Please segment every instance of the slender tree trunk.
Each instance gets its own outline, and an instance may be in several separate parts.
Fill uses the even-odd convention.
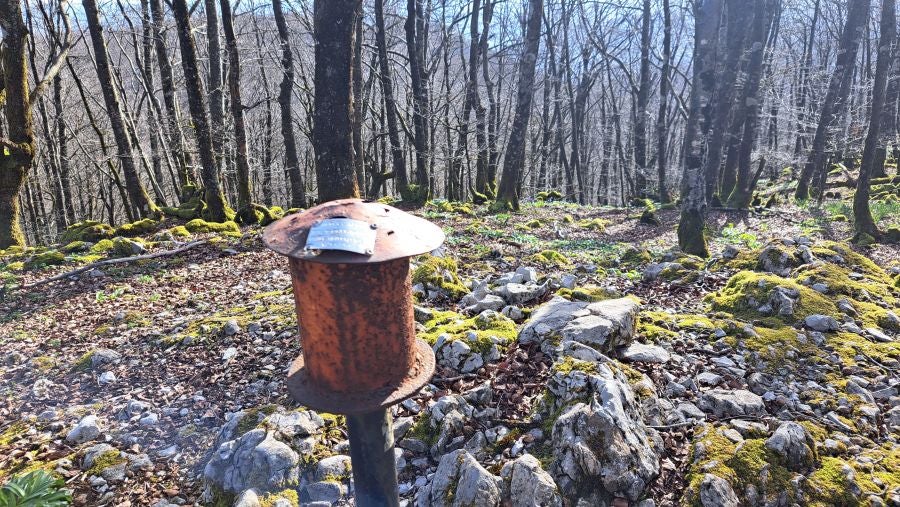
[[[671,17],[669,0],[662,0],[664,21],[663,30],[663,49],[661,70],[660,74],[659,105],[656,128],[657,138],[657,161],[658,195],[660,203],[669,203],[670,197],[667,188],[666,175],[668,160],[667,146],[668,142],[667,116],[668,112],[669,78],[671,54]]]
[[[734,114],[741,119],[743,130],[742,138],[737,150],[737,179],[732,188],[723,187],[724,195],[728,195],[727,206],[735,208],[745,208],[750,205],[755,182],[751,170],[751,156],[755,143],[758,129],[760,100],[758,95],[763,73],[763,62],[766,46],[767,32],[774,6],[765,0],[756,0],[751,31],[751,46],[747,69],[747,81],[742,99]]]
[[[403,150],[400,143],[400,136],[397,121],[397,113],[390,67],[390,62],[388,57],[384,21],[383,6],[384,0],[375,0],[376,45],[379,61],[379,74],[383,92],[385,107],[385,114],[391,151],[393,176],[397,187],[402,195],[407,193],[408,180]],[[415,53],[412,53],[410,62],[414,60]],[[417,79],[413,72],[413,80]],[[421,121],[414,118],[415,122]],[[407,25],[411,24],[407,20]]]
[[[292,122],[292,101],[294,74],[294,66],[293,55],[289,40],[289,34],[283,11],[281,0],[273,0],[272,5],[281,48],[281,63],[283,75],[279,88],[278,100],[280,108],[282,138],[285,146],[285,163],[291,186],[291,206],[303,208],[307,206],[305,183],[300,166],[295,135]]]
[[[248,156],[247,139],[240,86],[241,81],[240,72],[240,58],[234,28],[230,0],[220,0],[223,32],[225,36],[228,59],[228,81],[230,100],[230,107],[234,125],[237,178],[238,206],[238,213],[244,223],[248,224],[257,222],[252,203],[252,188],[250,178],[250,170]]]
[[[209,103],[210,128],[212,139],[212,143],[217,171],[221,170],[225,152],[224,104],[223,83],[223,75],[219,34],[219,25],[216,4],[216,0],[204,0],[205,15],[207,24],[206,29],[206,34],[208,49],[208,59],[209,75],[207,85],[207,91]]]
[[[353,79],[353,54],[356,32],[357,20],[361,13],[361,0],[316,0],[314,5],[315,68],[314,87],[315,91],[312,142],[315,151],[319,198],[321,202],[360,196],[355,173],[353,142],[354,99],[352,87]]]
[[[463,158],[466,154],[471,110],[479,103],[477,87],[479,44],[479,32],[478,21],[481,8],[479,0],[472,0],[470,26],[470,40],[468,71],[468,78],[458,133],[458,139],[454,154],[451,160],[451,174],[458,175],[462,181],[462,174]],[[460,199],[462,192],[462,184],[454,198]]]
[[[204,199],[206,206],[204,217],[208,220],[220,222],[228,219],[226,210],[227,206],[219,180],[216,160],[214,154],[206,100],[198,69],[196,51],[191,29],[188,9],[185,0],[172,0],[174,15],[177,23],[183,70],[189,107],[196,135],[201,164],[201,178],[204,189]]]
[[[174,152],[174,157],[178,164],[179,183],[181,187],[192,184],[196,181],[191,156],[185,144],[185,140],[179,122],[179,115],[172,67],[168,56],[163,29],[165,20],[164,14],[160,0],[150,0],[150,8],[153,21],[152,27],[153,31],[154,43],[161,80],[161,87],[166,114],[165,128],[169,141],[169,146]]]
[[[57,152],[59,160],[60,183],[65,205],[62,211],[68,225],[76,222],[76,207],[73,198],[73,194],[71,178],[71,167],[69,158],[68,145],[66,133],[66,126],[63,106],[62,77],[58,75],[53,78],[53,84],[54,96],[53,94],[55,122],[57,141]]]
[[[875,163],[877,149],[882,140],[880,131],[886,95],[887,80],[890,70],[897,28],[895,0],[882,0],[882,8],[880,26],[880,35],[868,132],[865,141],[860,170],[853,202],[854,226],[857,240],[862,240],[865,234],[876,239],[880,235],[869,206],[871,177]]]
[[[91,40],[94,53],[98,77],[112,131],[116,142],[119,161],[122,167],[131,206],[137,216],[145,217],[158,214],[159,210],[148,195],[140,179],[132,150],[132,141],[127,129],[119,101],[118,92],[114,84],[111,70],[106,50],[106,45],[97,7],[96,0],[83,0],[85,15],[91,36]]]
[[[639,84],[637,96],[637,109],[635,117],[634,130],[635,188],[636,195],[644,197],[647,193],[647,184],[649,169],[647,162],[647,124],[650,114],[648,109],[650,94],[650,55],[651,33],[651,0],[643,0],[641,47],[641,58]],[[667,61],[663,65],[668,65]]]
[[[416,171],[416,176],[415,180],[418,185],[428,185],[427,163],[429,154],[429,137],[427,75],[424,57],[424,39],[426,35],[419,30],[422,26],[424,17],[421,0],[407,0],[407,18],[405,24],[407,50],[409,58],[410,77],[413,99],[413,142],[415,151]]]
[[[529,12],[524,43],[524,47],[519,66],[519,78],[517,88],[517,98],[514,117],[506,149],[501,179],[496,200],[496,208],[519,210],[519,180],[525,164],[525,147],[534,93],[535,69],[540,43],[541,20],[543,15],[543,0],[529,0]]]
[[[709,256],[704,233],[706,209],[707,210],[705,173],[703,165],[703,148],[709,132],[713,107],[712,94],[715,87],[716,75],[716,56],[719,38],[719,27],[723,6],[723,0],[704,0],[695,4],[695,24],[693,68],[693,86],[691,92],[689,114],[683,141],[685,158],[682,182],[681,213],[678,229],[679,246],[683,252],[704,257]]]
[[[817,172],[825,170],[825,151],[828,132],[838,112],[847,100],[856,60],[859,44],[862,37],[868,16],[870,0],[849,0],[847,19],[842,32],[835,69],[830,79],[829,86],[825,99],[822,103],[820,116],[807,160],[802,170],[795,194],[796,199],[808,199],[810,194],[809,189],[811,180]]]

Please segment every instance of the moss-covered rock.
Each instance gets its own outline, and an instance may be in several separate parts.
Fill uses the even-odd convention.
[[[586,219],[578,221],[578,227],[585,229],[591,230],[597,232],[604,232],[610,221],[599,218],[595,218],[593,219]]]
[[[84,241],[73,241],[58,249],[62,252],[68,254],[85,252],[90,250],[92,243]]]
[[[639,248],[630,245],[622,251],[619,257],[619,262],[622,267],[636,267],[648,263],[652,260],[651,254],[648,250]]]
[[[80,241],[95,242],[106,238],[110,238],[115,235],[115,231],[110,225],[97,221],[87,220],[70,226],[60,235],[59,242],[67,244],[76,241]]]
[[[620,297],[618,293],[610,289],[596,286],[587,286],[583,287],[576,287],[571,289],[563,288],[557,290],[556,295],[563,297],[571,301],[584,301],[593,302]]]
[[[539,252],[529,257],[529,261],[546,267],[564,267],[569,266],[572,264],[570,260],[562,254],[556,250],[547,249]]]
[[[563,197],[562,193],[556,190],[551,190],[549,191],[544,191],[536,193],[536,200],[539,201],[549,202],[558,201],[562,201]]]
[[[227,221],[222,223],[210,222],[198,218],[187,222],[184,227],[191,233],[217,233],[229,235],[240,235],[240,228],[236,222],[232,221]]]
[[[458,275],[458,266],[455,260],[449,257],[438,257],[430,255],[424,255],[419,258],[418,264],[412,275],[412,283],[423,285],[426,291],[430,290],[437,291],[454,300],[459,299],[469,291],[463,284]]]
[[[749,271],[740,271],[730,278],[725,287],[706,297],[714,310],[724,311],[748,320],[771,317],[775,309],[764,311],[774,291],[778,288],[791,294],[796,294],[791,313],[783,312],[773,317],[791,323],[811,315],[835,315],[839,313],[834,302],[820,293],[793,280],[772,274],[766,274]]]
[[[159,221],[150,218],[146,218],[132,223],[124,224],[118,227],[115,231],[115,236],[131,237],[148,235],[156,231],[160,225]]]
[[[57,265],[65,263],[65,254],[55,249],[50,249],[36,253],[32,256],[24,261],[24,265],[25,269],[36,269],[52,265]]]
[[[131,238],[117,237],[112,240],[112,247],[110,251],[112,255],[123,257],[138,255],[146,251],[147,244],[139,238]]]

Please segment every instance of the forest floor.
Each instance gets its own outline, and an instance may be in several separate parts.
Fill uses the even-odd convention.
[[[498,497],[477,497],[478,502],[515,499],[507,464],[526,452],[535,455],[543,469],[528,472],[569,500],[577,496],[612,505],[727,505],[735,497],[743,504],[900,505],[900,246],[851,247],[843,203],[832,202],[823,207],[784,205],[748,212],[711,211],[708,219],[712,261],[703,262],[673,252],[678,211],[657,210],[659,226],[640,223],[641,208],[611,209],[541,201],[527,204],[521,214],[490,214],[482,207],[431,205],[416,213],[440,225],[448,235],[442,254],[456,262],[435,268],[434,257],[417,258],[421,335],[452,342],[459,331],[485,329],[471,320],[485,291],[457,304],[471,286],[503,296],[504,315],[491,351],[468,367],[474,345],[454,354],[442,349],[435,377],[417,398],[395,408],[395,431],[403,449],[399,462],[402,498],[435,505],[463,494],[459,468],[457,482],[438,485],[444,456],[462,447],[476,457],[478,474],[497,483]],[[182,254],[102,268],[29,289],[14,289],[72,269],[99,256],[71,254],[42,268],[34,260],[43,250],[0,253],[0,364],[0,480],[40,467],[63,476],[78,505],[183,505],[232,499],[251,486],[260,489],[261,505],[317,499],[309,484],[336,484],[335,504],[349,497],[347,477],[323,472],[323,461],[347,453],[342,417],[312,417],[312,446],[278,435],[299,454],[299,476],[220,482],[206,467],[224,440],[245,444],[247,431],[295,407],[285,390],[285,369],[301,351],[286,260],[262,247],[259,228],[235,234],[201,233],[186,238],[146,235],[148,252],[169,250],[188,240],[208,240]],[[613,323],[607,339],[589,344],[597,353],[566,354],[558,336],[533,339],[535,324],[556,295],[586,304],[631,295],[641,301],[621,321],[601,310],[579,307],[566,322],[592,311]],[[588,418],[610,413],[622,427],[580,431],[564,423],[575,408]],[[519,280],[527,295],[512,299],[501,277],[522,267],[534,267],[535,281]],[[628,485],[590,465],[590,456],[607,468],[610,460],[622,464]],[[882,228],[900,225],[896,212],[880,215]],[[609,385],[617,385],[618,406],[609,406]],[[461,425],[448,424],[450,410],[462,414]],[[501,334],[510,317],[515,325],[511,338]],[[224,455],[216,466],[239,468]],[[623,457],[611,454],[617,443],[626,445]],[[579,376],[594,388],[572,387]]]

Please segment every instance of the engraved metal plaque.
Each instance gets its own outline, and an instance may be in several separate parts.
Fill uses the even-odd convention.
[[[329,218],[315,224],[309,230],[305,248],[311,250],[337,250],[351,252],[370,256],[374,251],[376,236],[376,229],[366,222],[347,218]]]

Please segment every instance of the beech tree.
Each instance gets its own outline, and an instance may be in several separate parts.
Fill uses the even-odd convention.
[[[314,4],[315,68],[314,86],[315,90],[312,137],[312,142],[315,153],[319,200],[323,202],[341,198],[359,197],[359,189],[354,169],[353,129],[354,101],[352,85],[353,81],[353,50],[355,42],[357,20],[361,13],[361,0],[316,0]]]
[[[221,222],[228,218],[226,210],[227,206],[218,175],[218,165],[215,158],[206,97],[202,85],[198,68],[196,52],[186,0],[173,0],[172,5],[178,27],[178,32],[182,61],[182,67],[185,78],[185,86],[191,117],[195,132],[201,165],[201,176],[205,206],[204,217],[209,220]]]
[[[711,98],[715,86],[716,74],[716,55],[720,38],[718,31],[723,8],[723,0],[703,0],[695,3],[695,43],[693,61],[693,85],[690,98],[690,108],[684,136],[684,151],[685,155],[681,194],[682,198],[678,235],[679,246],[683,252],[704,257],[709,255],[704,231],[707,206],[705,172],[703,168],[703,149],[707,140],[713,112],[713,102]]]
[[[888,76],[891,70],[897,26],[895,0],[882,0],[881,9],[880,32],[869,125],[862,156],[853,203],[854,227],[856,234],[855,239],[859,242],[871,241],[881,236],[877,226],[873,218],[869,204],[870,196],[870,184],[879,145],[883,145],[881,134]]]

